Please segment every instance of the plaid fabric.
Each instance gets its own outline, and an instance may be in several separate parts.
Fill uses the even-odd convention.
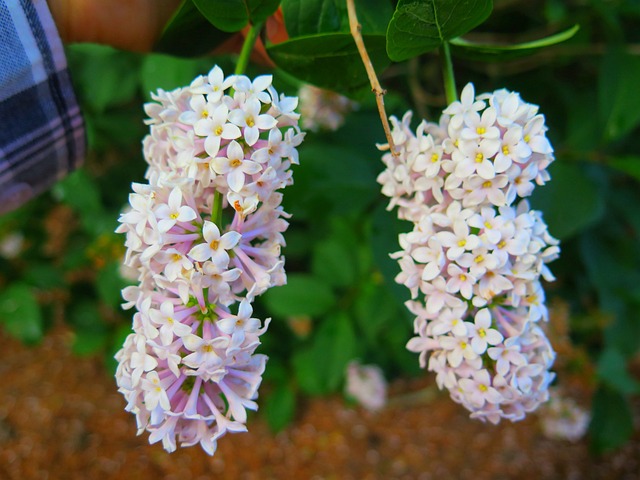
[[[81,163],[85,153],[84,124],[72,89],[62,45],[45,0],[0,0],[0,214],[14,209],[30,198],[40,193]]]

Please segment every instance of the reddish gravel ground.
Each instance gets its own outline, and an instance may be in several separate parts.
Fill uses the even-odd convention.
[[[504,423],[496,427],[469,420],[464,410],[439,393],[418,401],[413,393],[433,383],[430,377],[418,382],[400,381],[392,384],[392,403],[380,413],[373,414],[348,406],[339,398],[312,399],[303,406],[293,425],[279,434],[273,435],[259,416],[249,419],[249,433],[229,435],[221,440],[216,454],[212,459],[198,448],[185,449],[169,455],[158,445],[148,445],[146,435],[135,437],[135,418],[123,410],[124,401],[101,362],[94,358],[77,358],[70,353],[71,334],[63,328],[55,328],[39,347],[28,348],[0,333],[4,358],[0,366],[0,479],[98,479],[102,480],[117,479],[207,479],[223,476],[228,479],[530,479],[640,479],[640,434],[636,433],[633,441],[620,451],[597,458],[589,455],[586,439],[575,443],[544,438],[535,416],[516,424]],[[635,402],[636,427],[640,427],[640,402]]]

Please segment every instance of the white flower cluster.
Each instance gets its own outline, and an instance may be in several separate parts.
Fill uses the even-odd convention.
[[[290,166],[298,163],[297,147],[305,135],[298,130],[297,97],[278,96],[271,84],[271,76],[259,76],[254,80],[238,75],[226,77],[217,65],[208,75],[198,77],[187,87],[168,92],[160,90],[145,107],[151,132],[144,140],[148,184],[133,184],[129,210],[120,216],[118,232],[126,234],[126,264],[138,271],[139,285],[124,289],[125,308],[136,307],[132,333],[116,356],[119,365],[116,376],[119,388],[128,401],[127,410],[136,414],[139,431],[149,430],[151,444],[160,440],[168,451],[176,450],[176,437],[183,447],[199,443],[207,453],[214,454],[217,439],[227,432],[245,431],[246,409],[256,410],[255,398],[268,357],[254,353],[268,324],[252,317],[251,301],[271,286],[285,284],[284,260],[280,252],[288,222],[281,206],[282,194],[278,191],[292,182]]]
[[[373,412],[380,410],[387,404],[387,383],[381,369],[376,365],[364,365],[355,359],[347,365],[346,374],[345,393],[354,399],[367,410]]]
[[[550,391],[550,398],[548,403],[539,411],[542,429],[543,433],[549,438],[576,442],[582,438],[587,432],[591,418],[589,413],[578,405],[572,398],[564,395],[553,387]]]
[[[412,298],[406,305],[415,316],[415,336],[406,347],[420,354],[421,365],[428,368],[436,373],[438,386],[449,390],[452,398],[470,410],[472,417],[496,423],[502,418],[518,420],[548,398],[548,386],[555,375],[549,371],[555,355],[544,333],[536,322],[548,318],[540,276],[548,280],[554,279],[545,264],[559,255],[558,241],[550,236],[539,212],[530,209],[528,202],[520,199],[530,195],[535,183],[542,184],[550,178],[545,168],[553,161],[553,150],[545,135],[546,128],[537,106],[523,102],[517,93],[501,90],[475,97],[473,85],[469,83],[463,90],[460,101],[449,105],[438,124],[422,122],[414,133],[410,130],[411,112],[400,121],[392,117],[393,139],[399,154],[386,153],[383,158],[386,168],[378,178],[384,194],[391,197],[389,209],[397,205],[399,218],[413,222],[414,230],[399,237],[402,250],[392,255],[400,264],[402,270],[395,280],[410,289]]]
[[[309,84],[305,84],[299,90],[301,119],[303,127],[307,130],[315,131],[324,130],[334,131],[343,125],[346,115],[357,108],[357,104],[346,97],[335,92],[319,88]]]

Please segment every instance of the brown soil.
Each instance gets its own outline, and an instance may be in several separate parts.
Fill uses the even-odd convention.
[[[378,414],[347,406],[340,398],[312,399],[302,406],[294,424],[279,434],[272,434],[259,415],[249,419],[249,433],[229,435],[220,440],[217,454],[211,458],[195,446],[169,455],[158,445],[147,445],[147,435],[135,437],[135,418],[123,410],[124,401],[100,361],[93,358],[77,358],[70,353],[71,333],[58,328],[38,347],[28,348],[0,333],[4,358],[0,366],[0,479],[103,479],[206,479],[223,476],[227,479],[560,479],[640,479],[640,433],[620,451],[597,458],[589,455],[586,439],[577,443],[547,439],[542,435],[535,416],[516,424],[504,423],[496,427],[468,419],[464,410],[442,393],[427,401],[417,401],[412,393],[433,383],[431,377],[417,382],[400,381],[392,385],[392,404]],[[640,403],[635,402],[636,428],[640,417]]]

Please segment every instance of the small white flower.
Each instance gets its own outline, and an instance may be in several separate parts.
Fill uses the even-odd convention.
[[[211,167],[217,174],[226,175],[228,184],[232,191],[239,192],[245,184],[245,174],[252,175],[261,171],[261,166],[257,163],[251,160],[245,159],[245,155],[243,150],[239,143],[234,140],[227,146],[226,156],[214,158],[211,163]]]
[[[205,243],[198,244],[189,251],[188,256],[199,262],[203,262],[210,259],[214,264],[226,266],[229,261],[229,255],[226,251],[233,249],[238,243],[242,235],[235,231],[230,231],[221,236],[217,225],[209,221],[205,221],[203,228],[203,236]]]

